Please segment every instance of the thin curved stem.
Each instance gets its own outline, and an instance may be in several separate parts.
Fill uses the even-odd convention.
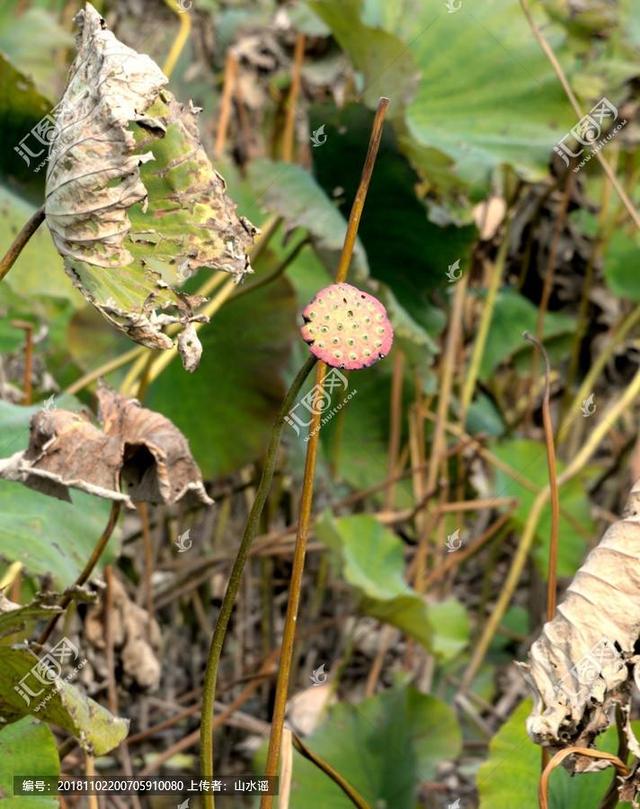
[[[461,394],[460,417],[461,424],[464,428],[469,407],[470,407],[484,354],[500,286],[503,276],[509,244],[510,226],[511,222],[508,220],[504,236],[495,261],[490,271],[490,278],[479,327],[475,338],[468,370],[465,375],[464,386]]]
[[[310,529],[314,482],[322,412],[318,411],[313,413],[310,426],[299,511],[299,520],[293,560],[289,595],[281,645],[280,661],[276,689],[265,775],[275,777],[278,769],[290,675],[297,619],[300,601],[308,535]],[[319,363],[316,374],[316,390],[322,390],[326,371],[326,363]],[[271,809],[273,802],[273,796],[263,795],[261,802],[261,809]]]
[[[23,249],[45,218],[45,211],[44,205],[37,209],[29,220],[25,224],[16,236],[13,242],[4,256],[0,261],[0,282],[6,276]]]
[[[292,732],[292,737],[293,745],[299,753],[310,761],[330,778],[338,786],[357,809],[370,809],[370,805],[366,801],[350,783],[324,759],[316,753],[308,748],[296,734]]]
[[[108,361],[97,368],[86,373],[67,388],[64,393],[70,395],[75,394],[91,383],[134,360],[144,353],[145,349],[142,345],[128,351]]]
[[[111,507],[109,518],[106,526],[85,566],[72,587],[80,587],[87,581],[100,558],[115,528],[120,513],[121,505],[120,501],[113,501]],[[60,616],[70,603],[73,597],[72,592],[73,588],[70,588],[63,597],[60,604],[62,611],[53,616],[38,641],[39,645],[44,645],[55,627]]]
[[[529,7],[528,0],[520,0],[520,4],[534,36],[550,63],[572,107],[578,118],[582,118],[584,114],[565,74],[554,52],[534,20]],[[595,156],[637,228],[640,228],[640,215],[623,187],[617,178],[612,168],[599,151],[595,151]]]
[[[461,690],[466,690],[471,684],[479,670],[495,633],[508,607],[525,565],[529,551],[533,543],[540,518],[550,495],[550,489],[548,485],[538,493],[532,505],[509,571],[491,615],[484,623],[481,637],[475,647],[471,660],[462,680]],[[640,394],[640,371],[638,371],[619,399],[606,413],[590,434],[580,450],[559,477],[557,483],[558,487],[564,485],[583,469],[596,451],[604,437],[628,407],[633,405]]]
[[[294,60],[292,72],[292,79],[288,101],[282,145],[282,159],[286,162],[292,162],[294,157],[295,137],[295,126],[297,103],[301,85],[301,78],[302,66],[304,58],[306,38],[304,34],[299,33],[296,38],[294,54]]]
[[[218,121],[214,150],[213,154],[214,160],[218,160],[223,156],[231,113],[234,90],[236,79],[238,63],[238,59],[233,49],[231,47],[227,52],[225,65],[223,89]]]
[[[181,54],[191,30],[191,21],[190,14],[186,12],[191,8],[191,4],[182,8],[177,4],[176,0],[165,0],[166,4],[179,16],[180,26],[177,34],[173,42],[169,53],[163,66],[163,71],[167,77],[170,77]]]
[[[547,351],[539,338],[525,332],[523,336],[528,341],[532,343],[542,355],[545,363],[545,386],[542,409],[545,440],[547,456],[550,495],[551,501],[551,530],[549,548],[547,588],[547,620],[551,621],[554,616],[556,608],[557,592],[557,565],[560,515],[560,506],[557,479],[557,467],[554,440],[553,424],[550,407],[550,382],[551,368]]]
[[[277,461],[278,450],[286,418],[304,382],[317,361],[315,357],[310,356],[297,374],[287,393],[273,427],[261,477],[252,506],[231,572],[210,645],[203,689],[202,716],[200,734],[201,741],[200,750],[202,778],[213,778],[213,736],[215,692],[220,658],[227,629],[234,604],[240,586],[244,568],[252,542],[258,530],[261,516],[271,485]],[[214,809],[214,796],[205,792],[204,799],[205,809]]]
[[[564,442],[567,437],[572,422],[579,412],[582,404],[594,387],[598,378],[611,358],[632,329],[640,323],[640,306],[636,306],[615,329],[611,337],[604,344],[602,350],[594,360],[561,424],[558,433],[558,443]]]
[[[558,752],[550,759],[543,772],[539,784],[539,805],[540,809],[548,809],[548,786],[549,778],[553,770],[557,767],[568,757],[572,755],[581,755],[598,760],[604,760],[609,761],[611,765],[615,767],[619,775],[625,777],[629,775],[629,769],[625,763],[616,755],[605,752],[583,747],[576,746],[567,748]]]
[[[280,263],[272,272],[251,284],[247,284],[237,289],[232,296],[230,300],[235,300],[244,295],[252,292],[264,286],[273,282],[285,272],[291,263],[295,260],[302,249],[311,243],[311,239],[306,235]]]

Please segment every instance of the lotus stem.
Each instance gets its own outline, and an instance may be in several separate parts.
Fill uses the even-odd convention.
[[[262,513],[271,485],[277,461],[278,451],[286,417],[316,361],[316,357],[310,356],[297,374],[286,395],[273,427],[260,481],[231,572],[210,645],[204,681],[200,738],[201,773],[203,778],[209,779],[213,778],[213,738],[215,694],[220,658],[230,618],[241,581],[244,568],[252,542],[258,530]],[[204,809],[215,809],[214,794],[204,793]]]
[[[0,282],[6,276],[23,249],[45,218],[45,212],[44,205],[35,211],[31,218],[27,221],[15,238],[8,250],[0,262]]]
[[[309,432],[299,512],[299,517],[288,602],[280,654],[280,660],[265,773],[268,778],[276,776],[278,770],[286,704],[288,694],[297,619],[300,600],[308,535],[310,527],[315,473],[321,420],[321,411],[312,414]],[[343,283],[346,279],[357,237],[357,233],[376,159],[382,134],[384,119],[389,102],[388,98],[381,98],[378,104],[361,179],[351,211],[336,277],[336,283]],[[316,374],[316,387],[322,390],[327,366],[320,361]],[[262,795],[260,809],[273,809],[273,795]]]

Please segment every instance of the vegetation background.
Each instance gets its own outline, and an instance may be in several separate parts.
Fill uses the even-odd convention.
[[[551,407],[559,473],[571,465],[573,477],[562,486],[557,577],[561,592],[607,526],[618,517],[632,481],[640,477],[640,446],[637,442],[640,285],[638,114],[640,4],[633,0],[501,0],[180,0],[96,0],[95,5],[119,39],[164,67],[176,98],[200,107],[201,138],[240,212],[263,230],[251,277],[236,288],[220,273],[221,306],[199,333],[205,350],[198,371],[188,375],[175,359],[151,378],[149,355],[112,327],[75,289],[43,224],[0,285],[0,457],[26,447],[30,417],[48,401],[69,409],[93,408],[97,377],[168,417],[185,433],[216,505],[211,510],[160,506],[125,514],[94,574],[95,604],[78,604],[65,619],[64,632],[88,660],[74,681],[79,690],[132,722],[125,746],[89,761],[98,773],[121,772],[126,760],[136,774],[198,773],[198,726],[208,645],[277,410],[308,350],[298,333],[299,313],[318,290],[332,281],[380,95],[391,102],[348,280],[384,301],[397,334],[391,354],[372,368],[348,375],[349,398],[323,429],[288,720],[307,746],[350,781],[372,809],[536,809],[541,750],[526,737],[527,689],[513,661],[524,659],[544,620],[552,507],[531,522],[532,505],[549,481],[542,418],[545,364],[523,330],[543,341],[550,358]],[[286,606],[305,450],[304,433],[287,426],[274,482],[226,640],[216,698],[233,707],[216,731],[216,773],[261,773],[273,699],[275,662]],[[65,88],[79,0],[3,0],[0,9],[0,242],[5,250],[44,197],[45,172],[13,148],[55,107]],[[0,585],[15,604],[72,586],[107,520],[108,504],[82,493],[66,504],[0,480]],[[0,794],[6,807],[57,807],[56,798],[9,798],[11,773],[85,773],[88,760],[67,731],[27,716],[0,729]],[[605,97],[625,124],[600,150],[610,172],[594,157],[574,172],[591,147],[567,166],[554,147],[580,121],[561,81],[565,80],[584,114]],[[291,793],[280,809],[342,809],[353,805],[323,771],[292,751]],[[561,768],[551,776],[551,809],[599,809],[613,771],[571,779]],[[104,647],[105,565],[115,618],[125,628]],[[174,798],[142,798],[143,807],[174,807]],[[185,283],[194,292],[212,273],[205,268]],[[555,53],[555,66],[539,45],[538,30]],[[608,731],[598,745],[614,751],[616,735]],[[254,805],[239,797],[221,800],[223,807]],[[134,805],[123,799],[100,799],[104,807]],[[13,633],[0,641],[13,644],[28,633]],[[332,407],[348,394],[333,392]]]

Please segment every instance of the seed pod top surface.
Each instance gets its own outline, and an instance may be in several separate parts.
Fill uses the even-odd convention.
[[[354,370],[370,366],[389,353],[393,340],[393,329],[381,302],[371,295],[347,283],[331,285],[319,291],[303,312],[304,323],[301,332],[312,353],[330,366]]]

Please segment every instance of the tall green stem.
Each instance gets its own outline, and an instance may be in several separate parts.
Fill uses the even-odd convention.
[[[240,585],[244,568],[252,542],[258,530],[261,516],[272,482],[277,460],[277,456],[286,416],[292,407],[303,384],[316,362],[316,357],[310,356],[296,376],[285,398],[273,427],[261,478],[231,572],[212,638],[208,658],[204,682],[201,727],[201,772],[203,778],[209,779],[213,778],[213,729],[215,692],[220,659],[223,645],[234,604]],[[215,805],[213,794],[204,793],[204,809],[214,809]]]

